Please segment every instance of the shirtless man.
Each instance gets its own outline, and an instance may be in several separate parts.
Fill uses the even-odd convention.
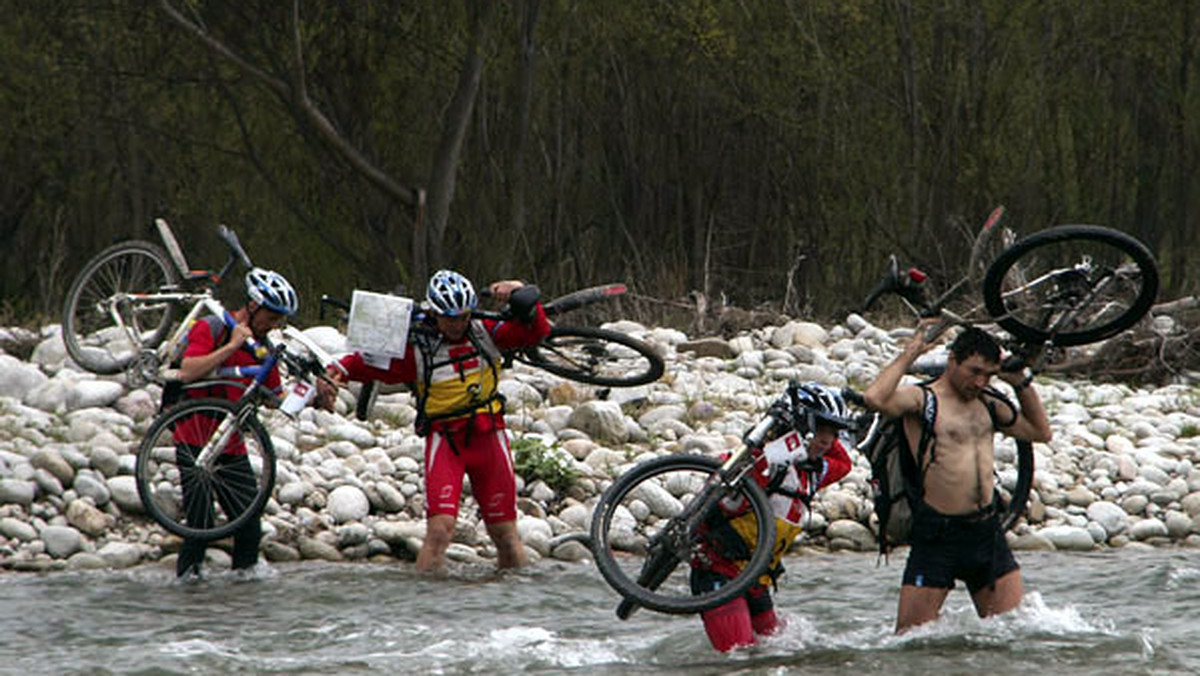
[[[1024,594],[1019,568],[1000,528],[994,489],[994,433],[998,431],[1023,441],[1046,442],[1052,438],[1047,416],[1030,376],[1022,372],[1000,372],[1001,350],[991,335],[973,326],[962,330],[951,345],[945,372],[927,387],[938,402],[933,441],[923,457],[923,500],[915,509],[911,547],[899,599],[896,632],[936,619],[956,578],[965,581],[980,618],[1003,613],[1017,607]],[[897,357],[885,368],[864,394],[868,407],[890,416],[903,416],[910,449],[918,448],[925,393],[918,385],[900,386],[900,380],[919,356],[933,346],[925,340],[925,323]],[[1013,387],[1019,411],[984,390],[995,375]]]

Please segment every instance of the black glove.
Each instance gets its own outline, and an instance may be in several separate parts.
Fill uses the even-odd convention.
[[[818,472],[824,470],[824,463],[823,458],[817,458],[815,459],[805,459],[797,461],[793,464],[798,472]]]
[[[536,307],[540,297],[540,291],[536,285],[526,285],[511,292],[508,303],[511,316],[515,319],[524,323],[529,323],[533,321],[536,315]]]

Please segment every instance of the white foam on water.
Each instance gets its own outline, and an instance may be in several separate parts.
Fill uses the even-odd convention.
[[[1166,590],[1174,590],[1184,588],[1194,588],[1200,581],[1200,568],[1184,566],[1177,567],[1173,565],[1169,569]]]
[[[456,661],[474,658],[494,664],[525,664],[537,662],[564,668],[577,668],[589,665],[623,663],[631,661],[631,647],[627,641],[620,644],[611,640],[563,637],[551,630],[535,626],[518,626],[488,631],[486,635],[467,640],[442,640],[422,648],[418,653],[422,658],[433,658],[437,661],[451,660]]]
[[[166,642],[160,647],[160,652],[166,655],[177,657],[193,657],[209,655],[214,655],[229,658],[238,657],[238,652],[213,642],[201,639],[186,639],[186,640]]]

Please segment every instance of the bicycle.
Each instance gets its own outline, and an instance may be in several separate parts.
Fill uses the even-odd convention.
[[[804,442],[805,418],[798,396],[799,384],[793,380],[768,408],[759,421],[744,434],[739,448],[723,461],[705,455],[669,455],[645,461],[626,471],[602,494],[593,511],[589,534],[567,537],[588,545],[602,577],[623,597],[615,612],[620,619],[627,619],[640,607],[670,614],[693,614],[712,609],[740,596],[765,573],[772,559],[775,539],[775,515],[768,496],[753,473],[757,457],[776,443],[788,449]],[[756,523],[754,541],[748,560],[737,575],[716,589],[693,594],[688,573],[693,561],[704,557],[708,530],[714,518],[722,514],[722,504],[746,504]]]
[[[182,537],[209,540],[226,537],[261,512],[275,485],[275,453],[271,437],[257,414],[262,404],[277,406],[292,418],[316,395],[315,379],[325,378],[325,367],[336,362],[296,328],[286,327],[283,337],[300,344],[301,349],[284,342],[247,345],[264,360],[256,366],[218,368],[214,379],[201,381],[201,387],[235,386],[244,390],[237,401],[216,397],[186,399],[162,413],[153,421],[138,449],[135,467],[136,488],[146,512],[168,531]],[[283,400],[263,384],[274,367],[281,362],[286,367],[290,384]],[[232,327],[236,322],[225,312],[226,325]],[[252,378],[248,387],[233,378]]]
[[[594,511],[590,535],[569,536],[588,545],[605,581],[623,596],[616,615],[625,620],[639,607],[675,614],[699,613],[738,597],[764,572],[769,559],[773,521],[766,496],[749,475],[754,450],[775,435],[797,433],[788,429],[788,406],[794,407],[793,383],[743,439],[743,446],[723,463],[705,456],[667,456],[642,463],[626,472],[603,493]],[[985,253],[995,240],[1004,209],[1000,206],[991,213],[973,244],[967,275],[934,300],[926,299],[927,275],[914,267],[902,272],[896,257],[891,255],[883,280],[868,295],[867,307],[886,293],[898,294],[922,317],[942,317],[944,321],[930,329],[929,340],[955,323],[992,319],[1017,340],[1010,344],[1016,358],[1005,362],[1005,368],[1037,368],[1045,354],[1056,347],[1084,344],[1109,337],[1133,325],[1149,310],[1157,290],[1157,266],[1147,249],[1133,237],[1101,226],[1058,226],[1006,246],[995,260],[984,266]],[[696,595],[674,570],[697,555],[704,523],[718,508],[718,502],[732,494],[747,498],[761,527],[751,558],[737,578],[716,590]],[[1001,522],[1007,530],[1023,512],[1033,482],[1033,444],[1018,442],[1018,479]],[[645,511],[643,496],[673,495],[678,505],[657,522],[642,526],[633,513]],[[881,428],[879,415],[867,414],[859,417],[860,449],[871,443]],[[947,307],[981,282],[984,302],[959,313]],[[844,389],[845,399],[862,406],[861,395]],[[619,550],[642,554],[642,558],[617,556]],[[1069,247],[1085,247],[1082,255]],[[1068,255],[1057,250],[1069,244]]]
[[[864,301],[864,313],[884,294],[898,294],[918,317],[942,319],[925,331],[929,342],[951,326],[993,322],[1012,337],[1002,342],[1011,355],[1001,365],[1007,371],[1028,369],[1031,376],[1044,366],[1048,357],[1058,349],[1099,342],[1131,327],[1145,316],[1155,301],[1158,285],[1158,267],[1151,252],[1139,241],[1126,233],[1097,225],[1063,225],[1045,229],[1006,245],[991,262],[983,260],[989,243],[994,240],[1005,209],[1001,205],[992,212],[975,239],[966,275],[933,300],[926,298],[927,276],[917,268],[902,270],[895,255],[890,256],[883,277]],[[1002,530],[1011,528],[1024,511],[1032,486],[1035,459],[1031,442],[1016,441],[1018,479],[999,519]],[[881,429],[881,416],[875,415],[859,448],[868,448]],[[961,312],[949,309],[950,304],[965,302],[967,309]],[[977,286],[983,303],[972,297]],[[861,397],[849,397],[862,406]],[[937,375],[938,367],[925,374]]]
[[[597,327],[553,325],[550,335],[534,346],[505,351],[503,355],[506,368],[514,360],[573,381],[605,387],[628,387],[647,384],[658,380],[666,369],[662,358],[649,344],[621,332]],[[575,291],[542,304],[547,317],[558,317],[572,310],[621,295],[627,290],[624,284],[612,283]],[[379,391],[378,381],[364,383],[357,398],[356,417],[361,420],[367,420]],[[414,305],[414,314],[410,322],[410,333],[435,332],[430,323],[432,318]],[[478,310],[473,313],[474,317],[485,319],[511,320],[511,312],[506,308],[496,312]],[[323,296],[320,302],[348,312],[351,306],[344,300]]]
[[[1028,368],[1036,368],[1052,349],[1084,345],[1107,339],[1136,324],[1150,309],[1158,292],[1158,267],[1151,252],[1137,239],[1121,231],[1097,225],[1063,225],[1041,230],[1007,246],[986,266],[983,256],[1005,212],[1002,206],[995,209],[984,224],[973,245],[967,274],[932,301],[927,298],[928,276],[917,268],[902,270],[895,255],[890,256],[884,275],[863,303],[865,312],[884,294],[898,294],[920,318],[939,317],[943,320],[930,329],[929,340],[952,325],[993,322],[1013,337],[1008,345]],[[953,310],[949,305],[966,301],[967,310]],[[982,305],[972,296],[978,285]]]
[[[213,291],[239,262],[249,270],[253,265],[234,232],[224,225],[218,227],[218,235],[230,251],[228,259],[219,271],[191,269],[168,223],[162,219],[155,219],[162,245],[140,240],[122,242],[106,248],[86,263],[70,286],[63,309],[62,336],[68,354],[75,363],[86,370],[105,376],[125,372],[134,384],[166,381],[173,375],[164,371],[195,317],[215,310]],[[192,307],[181,322],[176,319],[189,303]]]

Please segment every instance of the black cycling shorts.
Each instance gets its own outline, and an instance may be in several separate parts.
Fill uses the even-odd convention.
[[[963,581],[972,594],[1019,567],[999,526],[999,518],[995,515],[972,519],[942,515],[922,504],[914,516],[911,546],[903,576],[903,584],[921,587],[954,589],[956,579]]]

